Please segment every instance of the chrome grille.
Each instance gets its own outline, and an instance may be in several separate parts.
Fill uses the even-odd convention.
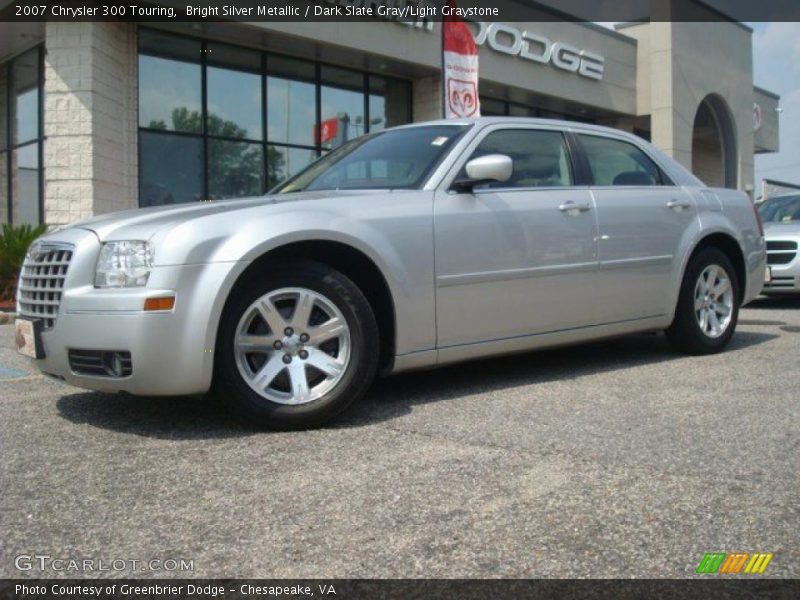
[[[73,246],[68,244],[42,243],[34,243],[26,258],[21,271],[17,299],[20,316],[43,319],[43,329],[51,329],[56,320],[63,291],[65,278],[73,253]]]
[[[782,265],[790,263],[796,257],[798,248],[798,243],[794,241],[767,241],[767,263],[770,265]]]

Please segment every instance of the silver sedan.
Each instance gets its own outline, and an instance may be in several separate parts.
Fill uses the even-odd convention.
[[[768,295],[793,294],[800,293],[800,239],[800,194],[772,197],[759,206],[759,212],[764,224],[767,246],[767,261],[772,275],[764,286],[764,293]]]
[[[761,293],[765,270],[765,242],[751,202],[741,191],[707,188],[683,167],[636,136],[601,127],[548,120],[487,118],[424,123],[383,131],[349,141],[263,197],[135,210],[97,217],[45,236],[31,248],[19,279],[17,344],[43,372],[80,387],[145,395],[196,394],[213,390],[245,418],[276,428],[314,427],[334,417],[365,393],[377,373],[389,373],[636,332],[665,330],[677,349],[696,354],[722,351],[734,333],[739,307]]]

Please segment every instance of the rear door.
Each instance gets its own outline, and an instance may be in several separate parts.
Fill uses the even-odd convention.
[[[643,148],[625,139],[581,133],[576,135],[592,184],[590,188],[596,206],[598,226],[598,256],[599,266],[596,301],[598,305],[600,322],[612,322],[665,315],[674,265],[680,258],[681,241],[698,213],[692,196],[672,183]]]

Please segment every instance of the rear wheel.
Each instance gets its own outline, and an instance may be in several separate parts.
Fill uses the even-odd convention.
[[[715,248],[706,248],[699,251],[691,260],[685,272],[673,322],[666,332],[669,340],[676,349],[692,354],[707,354],[721,351],[729,342],[735,330],[738,317],[739,303],[739,285],[734,268],[727,256],[721,251]]]
[[[237,290],[227,304],[222,318],[218,348],[215,384],[218,393],[236,413],[271,428],[303,428],[317,426],[334,417],[366,392],[376,373],[378,352],[378,330],[371,307],[359,289],[344,275],[324,265],[308,261],[296,261],[272,269],[263,279]]]

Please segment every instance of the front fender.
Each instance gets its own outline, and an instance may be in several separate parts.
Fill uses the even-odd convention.
[[[374,206],[368,211],[361,210],[360,218],[350,218],[354,208],[345,206],[338,210],[326,209],[317,203],[312,206],[248,214],[238,214],[235,222],[218,216],[207,219],[196,219],[176,226],[161,240],[158,250],[162,261],[175,261],[182,264],[205,263],[223,263],[231,265],[225,278],[215,284],[209,316],[205,348],[215,348],[217,330],[225,303],[237,280],[252,262],[267,253],[292,243],[308,241],[329,241],[347,245],[369,258],[381,273],[391,294],[395,309],[395,354],[402,354],[431,349],[435,346],[435,305],[433,267],[432,195],[409,198],[403,202]],[[199,239],[204,241],[193,246],[185,241]]]

